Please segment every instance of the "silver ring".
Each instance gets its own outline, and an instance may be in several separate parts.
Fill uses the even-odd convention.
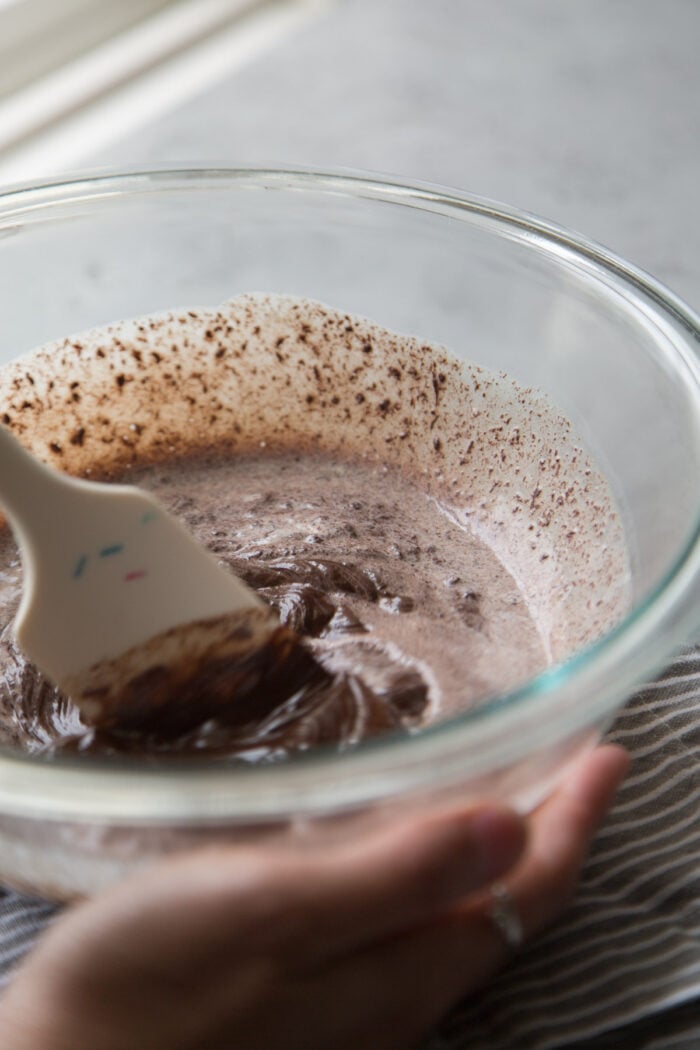
[[[500,882],[496,882],[491,888],[491,906],[488,912],[488,917],[509,948],[516,951],[522,944],[524,939],[523,926],[512,897],[506,886]]]

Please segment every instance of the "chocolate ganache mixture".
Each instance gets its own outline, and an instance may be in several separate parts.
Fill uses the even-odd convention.
[[[242,296],[216,311],[196,310],[127,322],[53,345],[6,369],[0,379],[6,423],[39,454],[61,468],[83,476],[125,480],[152,491],[221,562],[252,586],[301,637],[311,660],[247,717],[203,704],[201,714],[179,721],[155,718],[138,729],[84,726],[76,707],[52,688],[16,649],[10,629],[21,591],[21,565],[9,530],[0,532],[0,744],[25,750],[105,755],[131,753],[163,761],[169,756],[197,755],[249,762],[272,761],[321,744],[345,748],[382,732],[413,732],[522,682],[604,629],[622,609],[625,559],[618,522],[606,484],[571,438],[569,425],[542,397],[419,343],[311,302],[275,296]]]

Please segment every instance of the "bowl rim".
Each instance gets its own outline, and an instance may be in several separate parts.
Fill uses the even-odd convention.
[[[0,814],[16,817],[120,825],[250,822],[319,815],[362,807],[404,795],[440,789],[466,776],[485,776],[527,757],[536,748],[560,743],[563,738],[607,722],[624,699],[700,628],[700,498],[695,524],[662,580],[615,627],[562,663],[552,666],[517,688],[492,699],[482,707],[427,727],[417,735],[381,737],[342,754],[319,749],[283,764],[248,769],[177,764],[155,768],[124,762],[23,754],[0,749]],[[620,283],[636,304],[666,334],[673,334],[674,363],[694,396],[700,421],[700,317],[662,283],[607,249],[573,231],[529,213],[468,192],[425,182],[347,169],[314,169],[292,166],[170,166],[86,171],[37,183],[25,182],[0,188],[0,223],[38,209],[52,213],[60,204],[190,188],[239,187],[253,183],[258,189],[303,189],[392,202],[478,224],[530,247],[576,263],[593,281]]]

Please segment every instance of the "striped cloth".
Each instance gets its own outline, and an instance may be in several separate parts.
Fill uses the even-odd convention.
[[[564,918],[521,955],[489,988],[451,1013],[429,1044],[430,1050],[549,1050],[562,1047],[627,1047],[631,1050],[696,1050],[700,1047],[700,646],[682,653],[656,682],[641,689],[620,714],[607,738],[628,748],[634,761],[612,812],[596,838],[575,903]],[[678,1007],[688,1003],[685,1017]]]
[[[642,689],[623,710],[608,737],[628,747],[634,762],[614,809],[596,839],[576,901],[565,918],[516,958],[511,966],[480,995],[466,1000],[450,1014],[426,1045],[426,1050],[615,1050],[692,1050],[700,1046],[700,650],[700,646],[682,653],[658,681]],[[13,968],[60,908],[7,891],[0,899],[0,980],[6,981]]]

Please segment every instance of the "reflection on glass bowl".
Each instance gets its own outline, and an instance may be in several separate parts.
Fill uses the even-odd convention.
[[[435,187],[390,184],[372,176],[276,170],[180,171],[104,175],[0,194],[0,285],[7,290],[0,350],[6,359],[55,339],[140,315],[220,305],[240,293],[261,291],[315,300],[417,339],[415,345],[442,343],[453,357],[499,374],[497,407],[517,402],[516,390],[558,407],[574,426],[567,473],[589,461],[603,471],[613,502],[598,502],[598,526],[615,503],[614,531],[580,546],[577,565],[591,553],[589,613],[609,602],[599,629],[586,631],[586,605],[578,605],[579,633],[553,649],[552,666],[472,707],[431,722],[415,733],[377,737],[341,754],[315,748],[283,764],[241,768],[206,762],[157,768],[142,759],[103,761],[84,755],[29,755],[7,746],[0,755],[0,878],[60,898],[91,891],[160,852],[219,837],[280,836],[307,844],[345,833],[348,825],[389,819],[402,808],[429,807],[489,795],[528,808],[543,796],[577,754],[595,741],[634,687],[662,663],[698,626],[700,411],[697,320],[686,307],[651,279],[579,237],[500,205]],[[523,520],[533,524],[542,517],[528,471],[542,470],[542,447],[518,464],[527,480]],[[509,540],[498,554],[517,568],[519,555]],[[626,556],[608,561],[616,527]],[[242,393],[218,383],[214,391],[219,402]],[[0,378],[6,384],[27,369],[11,363]],[[551,619],[549,638],[565,637],[559,616]],[[173,406],[187,394],[186,383],[173,385]],[[431,448],[431,418],[426,414],[424,446]],[[561,574],[575,584],[574,561]],[[59,360],[54,382],[69,378]],[[42,310],[35,309],[36,288],[42,288]]]

